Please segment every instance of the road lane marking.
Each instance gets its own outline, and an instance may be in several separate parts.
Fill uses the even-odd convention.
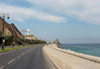
[[[17,59],[12,59],[12,60],[7,63],[10,64],[16,60]]]
[[[32,49],[32,48],[28,50],[15,58],[8,62],[8,64],[10,64],[14,62],[16,60],[20,58],[24,55],[31,51]]]
[[[3,69],[4,67],[5,66],[1,66],[0,69]]]
[[[25,53],[21,54],[24,55],[25,55]]]
[[[21,57],[22,56],[18,56],[18,57],[15,58],[17,59]]]
[[[21,50],[21,49],[17,49],[17,50],[15,50],[7,52],[1,52],[0,55],[3,55],[14,52],[18,50]],[[24,48],[21,48],[24,49],[26,49],[28,47]]]
[[[0,67],[0,69],[3,69],[8,65],[12,63],[23,56],[30,52],[33,48],[29,48],[31,49],[25,51],[25,52],[13,59],[3,66]],[[10,53],[9,51],[8,53]],[[12,52],[13,52],[13,51],[12,50]],[[5,53],[4,52],[4,54],[5,54]]]
[[[14,52],[17,50],[13,50],[15,51],[5,52],[1,53],[0,55],[2,55]]]

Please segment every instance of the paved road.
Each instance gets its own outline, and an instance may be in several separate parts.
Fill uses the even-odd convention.
[[[4,54],[0,55],[0,69],[58,69],[56,67],[48,57],[43,51],[42,48],[44,47],[41,45],[37,46],[28,48],[26,48],[19,50]]]

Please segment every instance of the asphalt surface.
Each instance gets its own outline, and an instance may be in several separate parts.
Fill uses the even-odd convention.
[[[0,54],[0,69],[58,69],[56,67],[45,53],[44,51],[43,53],[42,47],[43,49],[43,45],[39,45],[37,46],[31,47],[18,50],[14,51],[8,53]]]

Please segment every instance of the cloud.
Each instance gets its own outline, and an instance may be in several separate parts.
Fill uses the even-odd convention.
[[[67,16],[71,16],[69,17],[75,18],[81,21],[83,21],[94,24],[100,24],[100,3],[99,5],[100,1],[100,0],[24,0],[26,1],[37,6],[39,6],[43,8],[46,8],[53,11],[57,11],[56,12],[65,14]]]
[[[9,13],[11,17],[12,20],[14,20],[22,22],[26,20],[27,19],[33,19],[31,18],[37,19],[43,21],[51,22],[55,23],[59,23],[66,22],[66,19],[63,17],[54,15],[41,12],[34,10],[31,8],[23,8],[9,5],[4,4],[0,4],[0,13]]]

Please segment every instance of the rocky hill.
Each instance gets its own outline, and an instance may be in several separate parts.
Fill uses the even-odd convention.
[[[57,39],[52,43],[56,44],[60,44],[59,40]]]
[[[4,34],[5,36],[9,35],[13,35],[18,38],[23,38],[23,35],[21,33],[13,23],[11,24],[9,24],[5,21],[3,21],[5,20],[0,17],[0,31],[3,31],[3,22],[4,24]]]

